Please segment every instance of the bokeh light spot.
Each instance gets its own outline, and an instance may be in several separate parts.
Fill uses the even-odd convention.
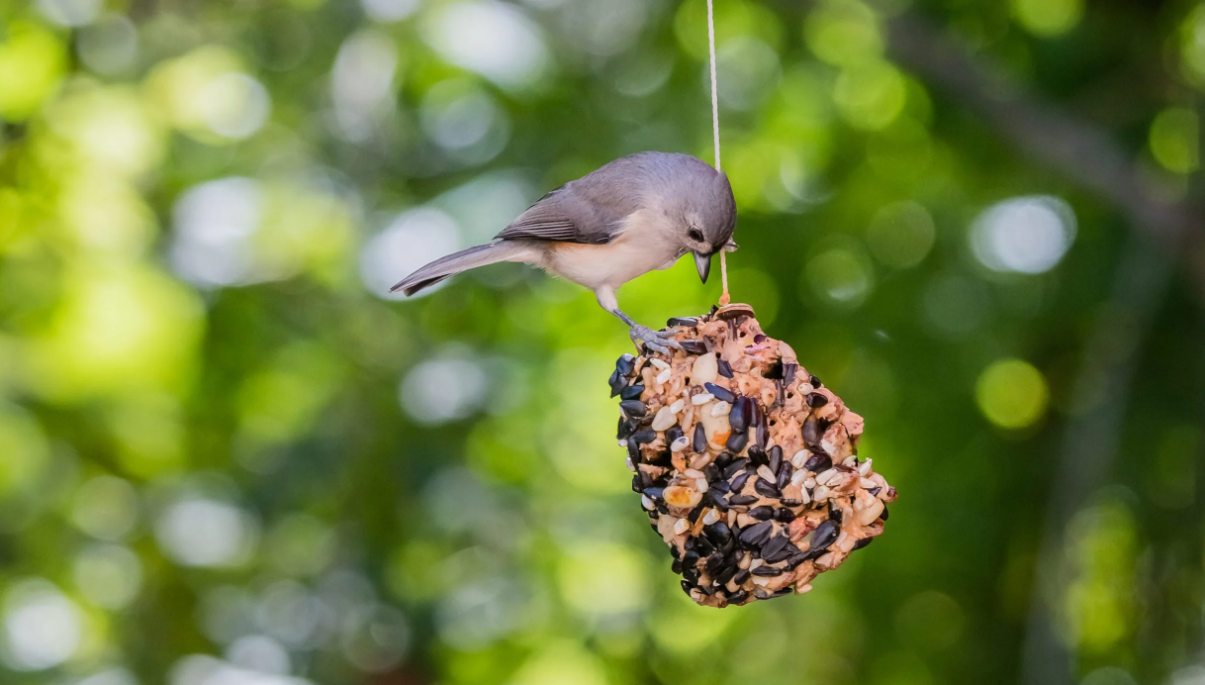
[[[1021,25],[1032,34],[1042,37],[1054,37],[1066,33],[1078,25],[1082,17],[1084,9],[1084,0],[1012,0],[1011,4],[1014,16]]]
[[[988,420],[1001,428],[1018,429],[1027,427],[1038,421],[1045,412],[1049,398],[1047,383],[1040,371],[1025,361],[1017,359],[1002,359],[991,364],[980,375],[976,384],[976,400],[981,411]]]
[[[972,224],[970,235],[972,251],[980,263],[995,271],[1035,274],[1047,272],[1058,264],[1074,242],[1076,231],[1076,220],[1074,212],[1066,202],[1054,196],[1025,196],[1004,201],[990,207],[978,216]]]
[[[1185,174],[1197,170],[1199,163],[1199,118],[1194,110],[1182,107],[1173,107],[1160,112],[1151,125],[1149,136],[1149,146],[1154,157],[1162,166],[1172,172]]]
[[[936,235],[936,229],[932,217],[922,205],[913,201],[904,201],[885,206],[874,215],[866,237],[872,254],[883,264],[898,268],[907,268],[915,266],[921,262],[933,247]]]
[[[52,584],[42,579],[28,579],[10,587],[5,596],[3,608],[3,641],[0,645],[0,655],[11,669],[22,671],[39,671],[59,665],[71,658],[81,646],[85,637],[83,615],[77,606]]]

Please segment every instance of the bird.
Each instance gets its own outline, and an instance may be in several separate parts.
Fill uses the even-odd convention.
[[[692,254],[700,280],[707,283],[712,257],[720,251],[735,252],[736,203],[727,175],[701,160],[683,153],[643,152],[617,159],[546,194],[486,244],[475,246],[433,261],[401,280],[390,291],[411,295],[466,270],[501,262],[523,262],[592,290],[599,305],[628,326],[631,341],[663,353],[679,345],[670,335],[635,322],[619,308],[616,292],[621,285],[650,271],[667,269],[688,253]]]

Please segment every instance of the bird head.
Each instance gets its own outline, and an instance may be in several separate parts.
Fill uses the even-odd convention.
[[[737,246],[732,237],[736,224],[737,214],[735,202],[727,175],[704,164],[706,171],[686,186],[678,236],[681,246],[693,254],[700,279],[705,283],[708,278],[712,256],[721,251],[735,251]]]

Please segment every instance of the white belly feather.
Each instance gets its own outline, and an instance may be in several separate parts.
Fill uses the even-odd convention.
[[[552,273],[594,290],[603,287],[615,288],[647,272],[671,267],[682,254],[675,244],[660,238],[669,234],[663,226],[654,225],[649,219],[663,221],[659,214],[639,212],[630,218],[626,227],[618,237],[606,245],[587,245],[568,243],[556,243],[547,250],[542,266]]]

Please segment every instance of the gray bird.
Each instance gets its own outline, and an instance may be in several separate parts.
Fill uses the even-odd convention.
[[[712,256],[721,250],[733,251],[738,247],[731,240],[736,221],[736,205],[727,176],[697,158],[683,154],[645,152],[618,159],[547,194],[496,236],[493,242],[448,255],[421,268],[391,288],[411,295],[462,271],[499,262],[525,262],[594,291],[598,304],[629,326],[631,338],[662,352],[678,343],[648,327],[636,323],[617,306],[616,290],[623,284],[654,269],[667,269],[688,252],[693,254],[700,280],[707,282]]]

